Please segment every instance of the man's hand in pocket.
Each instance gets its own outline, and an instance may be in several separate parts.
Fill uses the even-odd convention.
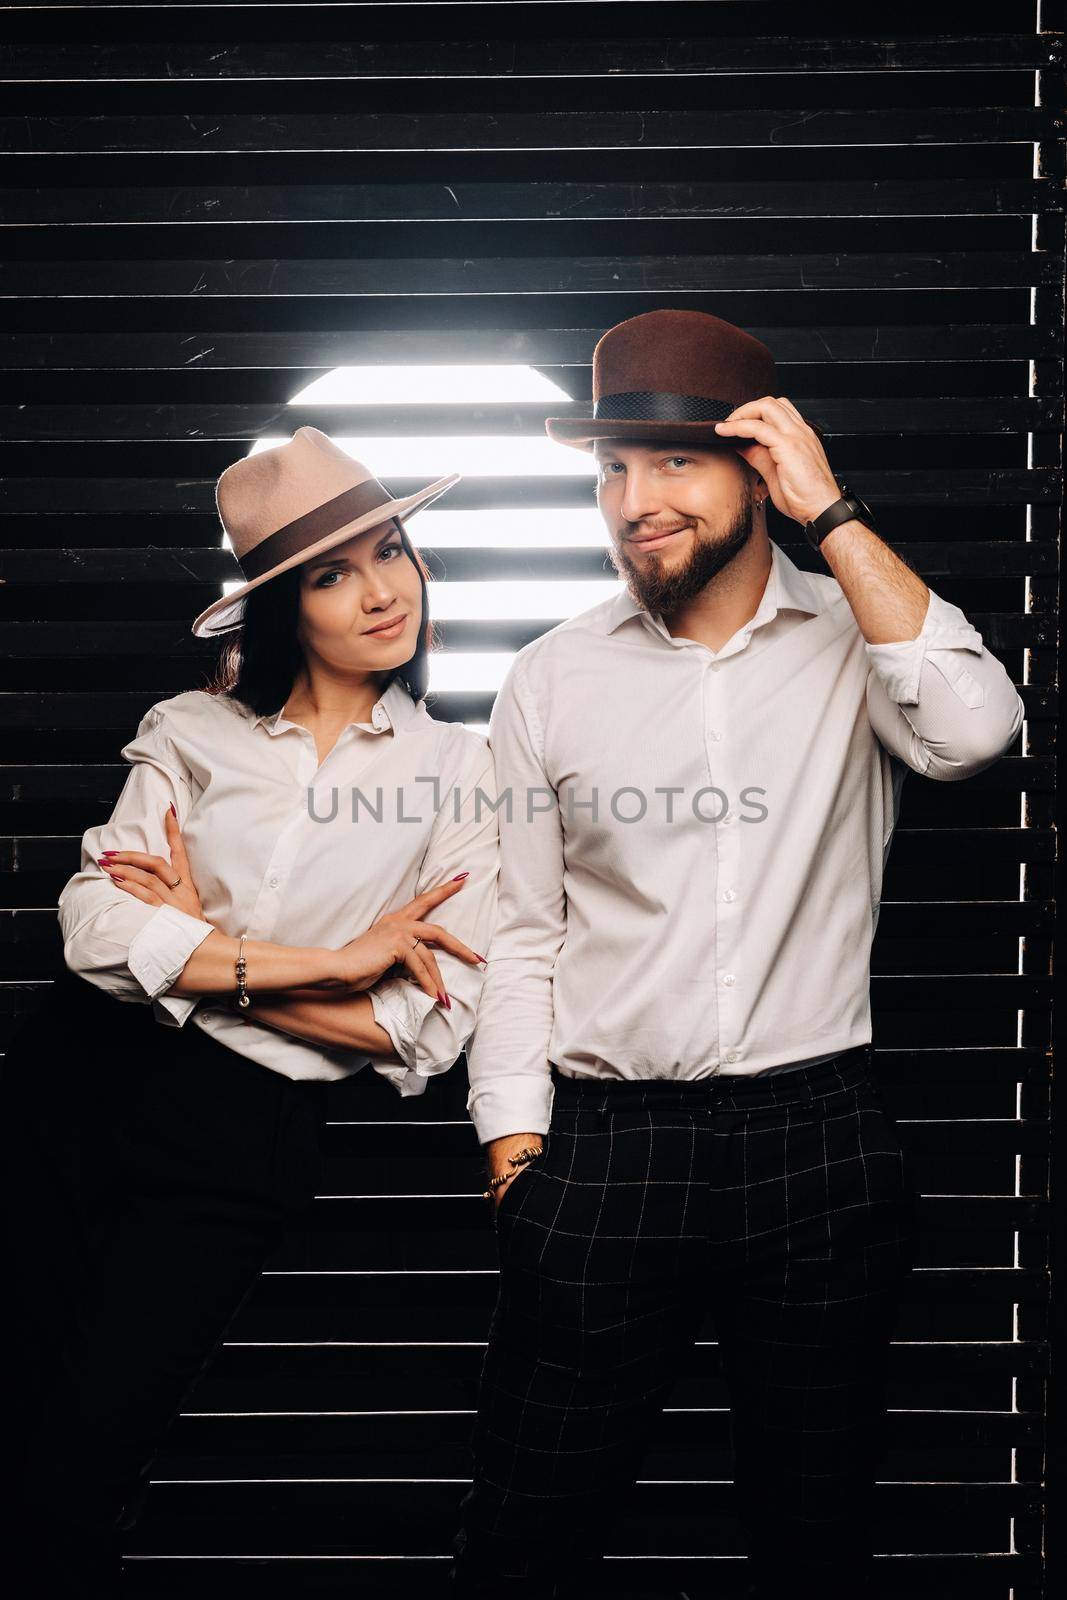
[[[492,1192],[494,1203],[498,1208],[504,1194],[524,1171],[524,1165],[512,1166],[509,1159],[527,1148],[541,1150],[544,1137],[538,1133],[519,1133],[501,1137],[488,1143],[485,1147],[490,1181],[503,1174],[509,1175],[509,1181],[498,1185]]]

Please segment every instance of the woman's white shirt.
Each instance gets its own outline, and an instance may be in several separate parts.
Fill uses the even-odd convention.
[[[427,915],[477,952],[487,953],[497,914],[498,835],[494,765],[486,738],[460,724],[437,721],[396,679],[375,704],[369,723],[350,723],[320,766],[312,732],[278,714],[259,716],[229,696],[193,690],[153,705],[121,755],[132,767],[109,821],[83,835],[81,869],[65,884],[58,907],[67,966],[121,1000],[152,1004],[158,1021],[175,1027],[191,1021],[242,1055],[295,1079],[340,1079],[370,1063],[404,1095],[423,1092],[427,1078],[453,1066],[473,1032],[484,971],[435,946],[451,1012],[402,974],[381,978],[369,991],[375,1020],[385,1029],[404,1065],[376,1060],[359,1050],[321,1046],[255,1022],[254,967],[250,961],[251,1022],[244,1022],[224,996],[184,997],[167,993],[191,954],[212,930],[293,946],[340,947],[425,890],[469,871],[464,887]],[[204,915],[202,921],[169,906],[151,907],[116,887],[96,861],[105,849],[146,851],[169,858],[163,815],[174,803]]]

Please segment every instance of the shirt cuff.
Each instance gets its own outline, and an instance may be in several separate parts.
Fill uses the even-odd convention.
[[[152,1003],[153,1014],[158,1022],[166,1026],[182,1027],[201,1001],[199,996],[170,996],[165,994],[156,998]]]
[[[549,1068],[542,1076],[531,1073],[502,1074],[470,1091],[467,1103],[467,1109],[475,1128],[479,1143],[483,1145],[498,1138],[520,1133],[549,1133],[554,1097],[554,1087]]]
[[[168,997],[163,994],[179,976],[192,953],[214,929],[212,924],[193,917],[173,906],[161,905],[130,942],[127,963],[130,971],[150,999],[159,1003],[177,1026],[181,1026],[198,1002],[199,997],[180,996]]]
[[[402,1063],[370,1061],[374,1070],[393,1084],[400,1094],[404,1097],[423,1093],[430,1075],[417,1070],[417,1043],[423,1019],[439,1002],[411,980],[403,978],[386,979],[369,990],[374,1020],[389,1036]]]
[[[898,704],[918,704],[920,675],[927,650],[933,648],[966,648],[980,655],[983,648],[981,635],[968,620],[962,610],[930,590],[926,615],[920,633],[912,640],[874,644],[864,641],[867,658],[892,700]]]

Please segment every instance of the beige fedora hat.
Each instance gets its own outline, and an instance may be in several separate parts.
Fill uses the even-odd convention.
[[[193,635],[206,638],[237,627],[242,622],[245,595],[274,577],[386,520],[405,517],[431,502],[458,481],[460,474],[446,476],[403,498],[395,498],[363,463],[351,457],[321,430],[304,425],[285,443],[245,457],[228,467],[215,484],[218,513],[246,582],[205,609],[192,624]]]

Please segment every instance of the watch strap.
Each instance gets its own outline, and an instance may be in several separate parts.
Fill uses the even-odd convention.
[[[846,485],[841,483],[842,494],[816,518],[804,524],[804,530],[809,542],[817,551],[827,535],[835,528],[844,522],[856,518],[866,523],[868,519],[862,512],[861,503],[852,497]]]

